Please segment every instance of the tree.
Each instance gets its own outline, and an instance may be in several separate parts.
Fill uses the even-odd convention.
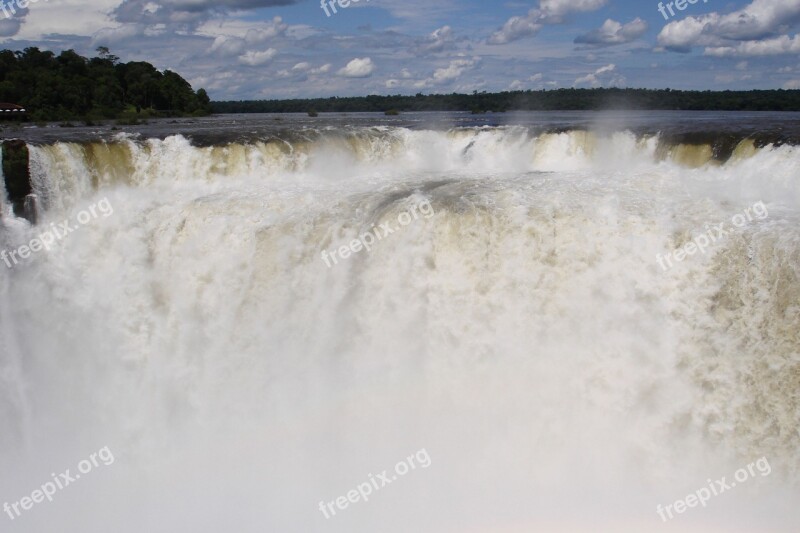
[[[162,73],[148,62],[120,63],[118,57],[111,54],[108,47],[97,48],[98,57],[88,59],[71,50],[65,50],[58,55],[32,47],[17,52],[0,50],[0,100],[17,103],[27,108],[34,120],[69,120],[84,117],[117,117],[134,107],[138,110],[147,109],[150,114],[205,114],[210,112],[210,99],[205,91],[195,93],[188,82],[175,72],[167,71]]]

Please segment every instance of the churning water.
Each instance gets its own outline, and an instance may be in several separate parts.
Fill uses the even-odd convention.
[[[241,137],[200,142],[192,135],[103,134],[92,140],[29,142],[32,177],[42,212],[36,227],[7,215],[0,230],[3,249],[12,250],[104,199],[114,212],[77,225],[54,246],[14,265],[0,264],[0,503],[17,501],[103,446],[114,452],[114,464],[97,470],[12,520],[0,514],[1,531],[92,533],[253,533],[368,532],[493,533],[543,531],[797,531],[800,469],[800,148],[722,132],[701,142],[627,128],[435,127],[346,123],[317,128],[303,119],[263,136],[240,127]],[[424,447],[432,461],[328,519],[318,509]],[[655,506],[669,504],[763,457],[772,469],[664,523]],[[434,214],[415,218],[375,244],[328,267],[322,256],[428,203]],[[727,230],[702,253],[675,255],[722,222]],[[746,216],[740,228],[730,222],[760,202],[768,216]],[[672,257],[666,269],[656,258]]]

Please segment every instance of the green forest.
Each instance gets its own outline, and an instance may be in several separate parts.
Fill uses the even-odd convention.
[[[519,91],[495,93],[449,94],[378,96],[282,100],[212,102],[214,113],[343,112],[434,111],[471,111],[476,113],[492,111],[497,112],[521,110],[589,110],[622,109],[674,110],[783,111],[800,111],[800,90],[710,91],[696,91],[600,88],[594,89],[564,89],[533,91]]]
[[[169,70],[161,72],[148,62],[135,61],[123,63],[105,47],[97,48],[97,57],[86,58],[71,50],[62,51],[59,55],[32,46],[22,51],[0,50],[0,102],[18,103],[28,110],[27,119],[35,121],[54,121],[116,119],[137,121],[141,117],[200,116],[219,113],[358,112],[446,111],[499,112],[519,110],[591,110],[614,109],[767,111],[800,111],[800,90],[708,91],[695,91],[604,88],[513,91],[496,93],[391,95],[387,96],[337,97],[310,99],[211,102],[204,88],[195,92],[189,83],[178,74]]]
[[[36,121],[49,121],[105,119],[135,119],[159,116],[208,115],[211,111],[210,100],[204,88],[195,92],[189,83],[176,73],[169,70],[161,72],[148,62],[134,62],[122,63],[104,47],[97,48],[98,57],[86,58],[71,50],[62,51],[59,55],[30,46],[22,51],[0,50],[0,102],[19,104],[28,110],[28,119]]]

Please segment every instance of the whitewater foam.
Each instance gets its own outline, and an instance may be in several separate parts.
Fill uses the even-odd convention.
[[[798,471],[800,307],[797,148],[741,144],[728,160],[714,160],[713,149],[664,148],[664,139],[622,131],[606,137],[583,131],[536,134],[524,127],[421,131],[388,127],[316,133],[305,138],[198,147],[183,137],[30,146],[34,189],[44,203],[43,224],[108,196],[115,215],[84,228],[19,272],[0,273],[7,292],[0,310],[5,346],[0,410],[3,437],[4,493],[103,444],[113,448],[118,463],[53,504],[25,517],[31,531],[46,531],[57,517],[70,516],[76,532],[120,531],[432,531],[593,530],[638,531],[659,521],[654,508],[754,457],[767,456],[775,473],[669,528],[705,530],[792,531],[799,521],[794,506]],[[437,466],[327,524],[316,508],[320,495],[341,493],[366,473],[424,446]],[[662,272],[654,257],[679,247],[708,222],[725,220],[758,200],[769,206],[770,220],[746,228],[714,251]],[[390,222],[420,199],[431,202],[435,216],[414,222],[383,245],[329,270],[319,259],[321,250],[347,245],[374,225]],[[15,240],[34,230],[20,225]]]

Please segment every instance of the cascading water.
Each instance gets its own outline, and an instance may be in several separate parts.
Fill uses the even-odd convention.
[[[710,147],[668,143],[657,135],[532,132],[520,127],[436,131],[378,127],[201,147],[181,136],[142,140],[121,136],[110,142],[30,144],[32,182],[44,211],[36,228],[6,220],[1,238],[9,250],[70,219],[74,230],[18,266],[2,267],[0,435],[3,499],[18,499],[102,445],[114,451],[116,461],[3,526],[11,531],[118,532],[396,532],[619,531],[796,531],[800,518],[795,508],[800,461],[800,257],[798,148],[739,142],[728,159],[716,160]],[[763,456],[773,471],[717,498],[706,508],[664,524],[654,510]],[[424,447],[432,465],[400,479],[328,520],[318,508]],[[769,212],[665,270],[657,260],[758,202]],[[423,204],[433,209],[374,244],[327,267],[321,252],[337,250]],[[105,198],[114,212],[76,224],[74,218]]]

